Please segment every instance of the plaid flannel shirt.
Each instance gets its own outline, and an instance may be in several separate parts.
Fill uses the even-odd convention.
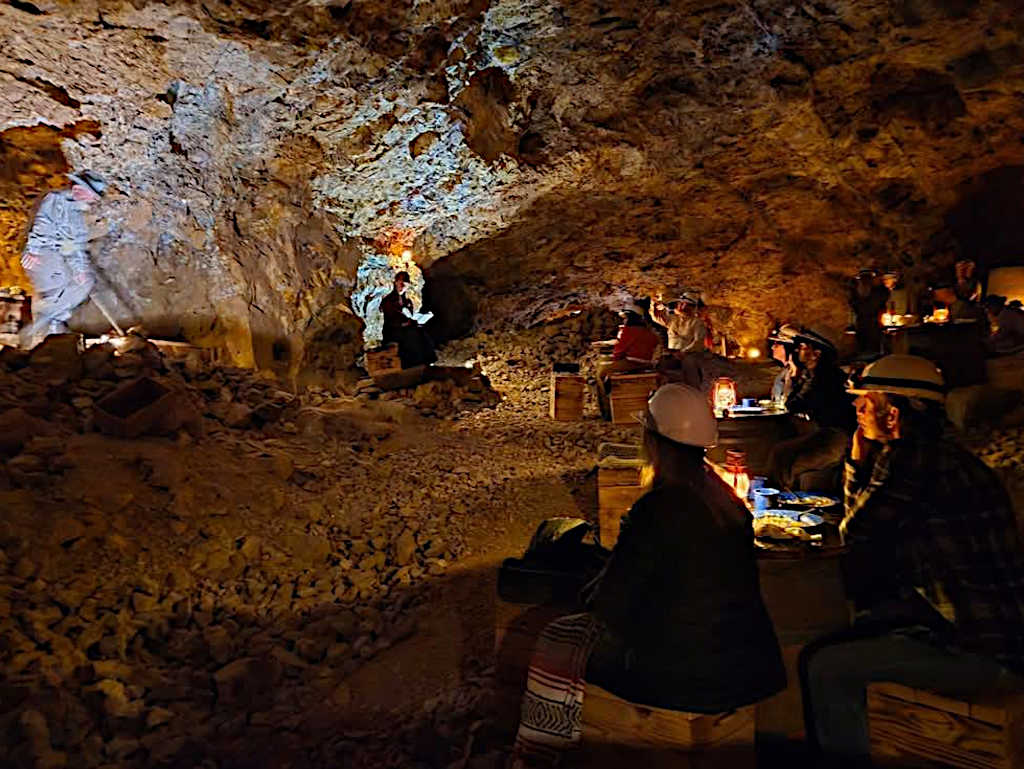
[[[1024,558],[1009,497],[996,475],[976,457],[946,437],[929,443],[902,440],[883,445],[871,460],[859,466],[847,460],[845,471],[845,514],[840,531],[852,550],[870,558],[878,553],[880,569],[891,568],[890,581],[896,589],[917,589],[955,625],[955,643],[965,650],[989,656],[1017,672],[1024,672]]]

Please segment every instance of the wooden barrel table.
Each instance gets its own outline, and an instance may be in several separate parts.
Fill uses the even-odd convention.
[[[787,689],[755,706],[758,737],[782,741],[801,741],[805,738],[801,687],[798,669],[799,654],[807,644],[819,638],[848,627],[850,619],[840,568],[841,547],[827,547],[821,550],[785,551],[760,551],[758,561],[762,596],[774,626],[782,651],[787,677]]]
[[[744,451],[749,475],[766,475],[770,453],[775,444],[796,434],[790,415],[785,412],[736,415],[718,418],[718,444],[708,451],[708,457],[717,464],[724,464],[727,450],[731,449]]]

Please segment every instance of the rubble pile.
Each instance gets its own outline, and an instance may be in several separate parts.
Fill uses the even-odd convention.
[[[6,349],[0,357],[0,715],[0,743],[10,747],[14,767],[235,766],[240,755],[290,756],[281,766],[434,766],[416,755],[448,756],[470,767],[498,758],[484,709],[485,663],[471,676],[451,664],[449,694],[401,740],[387,718],[371,728],[339,728],[363,703],[366,683],[353,683],[363,668],[410,657],[426,671],[417,649],[425,632],[423,622],[442,604],[449,581],[486,558],[488,575],[499,558],[520,551],[539,520],[552,515],[592,515],[594,489],[587,485],[599,441],[629,439],[629,432],[603,423],[558,424],[512,398],[491,409],[463,409],[452,422],[422,417],[440,409],[425,398],[438,382],[426,382],[411,392],[356,399],[317,387],[295,395],[251,372],[166,359],[147,342],[121,352],[100,344],[80,353],[75,337],[53,337],[30,353]],[[149,378],[174,394],[173,404],[149,433],[127,440],[96,431],[98,409],[125,386]],[[459,605],[477,639],[465,649],[486,658],[493,584],[474,573],[472,607]],[[494,391],[473,392],[486,379],[465,368],[465,383],[449,379],[465,406],[473,393],[493,403]]]
[[[442,367],[428,368],[428,379],[409,386],[383,390],[380,383],[371,378],[360,380],[357,385],[356,398],[362,401],[382,400],[389,401],[399,401],[411,406],[424,416],[451,416],[468,409],[494,407],[502,398],[492,387],[489,378],[483,375],[479,366],[465,367]]]
[[[453,341],[438,352],[442,361],[451,365],[462,365],[472,361],[493,381],[497,389],[524,409],[541,414],[546,413],[551,371],[554,363],[580,363],[582,372],[592,381],[599,352],[589,345],[595,341],[615,338],[619,321],[616,315],[608,310],[589,308],[524,330],[506,329],[480,331],[467,338]],[[586,404],[589,413],[597,413],[596,396],[588,390]]]

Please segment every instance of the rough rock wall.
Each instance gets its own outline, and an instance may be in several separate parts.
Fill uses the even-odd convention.
[[[1024,72],[1021,37],[1024,16],[1012,0],[938,0],[712,3],[690,0],[446,1],[394,4],[362,1],[168,3],[43,0],[0,5],[0,129],[45,124],[61,132],[66,163],[103,169],[116,183],[96,252],[120,319],[230,347],[234,358],[294,373],[312,361],[337,375],[358,353],[360,322],[348,305],[359,264],[397,233],[410,233],[416,260],[428,271],[426,292],[448,329],[535,320],[570,303],[593,303],[614,295],[700,288],[715,308],[719,326],[745,346],[758,338],[772,318],[844,326],[843,280],[861,264],[909,266],[918,281],[962,252],[986,261],[1024,254],[1024,232],[1014,209],[976,203],[1004,199],[1024,165]],[[84,120],[96,121],[100,138],[73,130]],[[83,323],[99,323],[95,310],[84,310]]]

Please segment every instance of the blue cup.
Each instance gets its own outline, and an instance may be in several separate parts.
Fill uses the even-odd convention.
[[[753,497],[754,507],[754,511],[761,511],[771,509],[775,507],[780,492],[776,489],[765,487],[761,487],[756,490]]]
[[[753,499],[755,491],[760,488],[764,487],[767,479],[765,476],[754,476],[750,478],[750,484],[748,494],[748,498]]]
[[[752,408],[757,406],[757,398],[742,398],[742,406],[746,408]]]

